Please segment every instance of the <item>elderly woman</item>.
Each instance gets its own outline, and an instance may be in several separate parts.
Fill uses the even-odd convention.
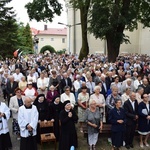
[[[103,120],[105,120],[104,115],[105,117],[105,100],[104,95],[100,93],[101,91],[101,87],[99,86],[95,86],[94,91],[94,95],[93,93],[90,97],[91,100],[95,100],[96,102],[96,106],[100,108],[99,109],[102,115]]]
[[[70,91],[70,87],[69,86],[65,86],[64,91],[65,91],[63,94],[62,93],[60,98],[62,103],[63,103],[68,100],[70,101],[72,108],[74,108],[75,102],[75,97],[73,93],[71,92]]]
[[[64,108],[60,113],[59,120],[60,118],[61,126],[61,132],[59,144],[59,150],[70,150],[71,146],[75,146],[73,147],[77,148],[77,134],[75,126],[76,121],[77,123],[78,118],[75,112],[72,108],[71,104],[69,100],[68,100],[64,102]]]
[[[23,105],[24,104],[25,96],[21,95],[21,91],[22,92],[20,88],[16,88],[15,91],[15,96],[14,96],[10,98],[10,102],[9,107],[12,112],[13,122],[12,121],[13,127],[13,131],[17,136],[18,141],[20,138],[20,129],[18,123],[18,111],[19,107]]]
[[[51,85],[48,92],[47,93],[46,97],[49,104],[54,101],[54,98],[59,95],[57,90],[54,89],[56,88],[52,85]]]
[[[146,147],[149,147],[149,144],[147,142],[150,132],[150,103],[148,99],[149,98],[148,94],[144,94],[143,97],[143,101],[139,103],[138,112],[139,116],[138,123],[138,132],[140,135],[140,147],[143,148],[145,144]],[[143,140],[143,136],[145,136],[144,141]]]
[[[136,99],[138,102],[138,104],[143,101],[142,96],[144,92],[144,89],[142,87],[138,87],[136,94]]]
[[[123,103],[128,100],[130,96],[129,96],[131,91],[130,87],[127,87],[125,91],[121,96],[122,102]]]
[[[83,128],[82,127],[84,120],[85,111],[88,105],[89,97],[89,93],[87,93],[87,87],[85,86],[81,88],[81,91],[83,92],[79,93],[78,98],[78,103],[79,107],[78,108],[78,114],[80,126],[80,132],[83,132]]]
[[[86,109],[85,114],[85,122],[87,123],[88,127],[88,142],[90,150],[95,150],[95,146],[98,140],[98,137],[99,133],[102,129],[103,124],[102,121],[102,116],[99,110],[96,106],[97,104],[95,100],[90,100],[89,103],[89,108]]]
[[[125,127],[126,121],[125,112],[123,108],[121,108],[122,104],[122,101],[119,99],[118,98],[115,102],[115,106],[114,108],[110,110],[109,115],[109,122],[111,123],[112,127],[111,126],[112,136],[111,138],[112,142],[112,147],[113,145],[112,150],[118,149],[116,150],[120,149],[121,146],[123,146],[123,141],[124,137]]]
[[[27,83],[26,78],[27,77],[23,76],[21,77],[21,81],[19,81],[18,85],[21,90],[24,91],[27,86]]]

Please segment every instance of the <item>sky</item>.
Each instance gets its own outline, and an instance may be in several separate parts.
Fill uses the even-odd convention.
[[[9,4],[9,6],[13,7],[17,15],[16,18],[18,22],[22,22],[26,25],[28,23],[31,25],[29,26],[35,28],[39,30],[43,30],[44,29],[44,25],[47,25],[49,29],[50,28],[62,28],[66,27],[63,25],[59,25],[58,22],[63,22],[61,23],[67,24],[67,15],[66,11],[65,4],[64,0],[59,0],[59,2],[63,4],[63,10],[61,14],[61,16],[55,16],[55,18],[54,18],[52,23],[36,22],[35,20],[29,21],[29,17],[28,16],[27,11],[24,7],[28,2],[32,2],[32,0],[12,0]]]

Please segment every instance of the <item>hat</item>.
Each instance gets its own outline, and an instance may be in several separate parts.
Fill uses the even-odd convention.
[[[66,100],[64,103],[64,107],[68,104],[70,104],[70,100]]]
[[[32,85],[32,82],[29,82],[26,84],[31,85]]]

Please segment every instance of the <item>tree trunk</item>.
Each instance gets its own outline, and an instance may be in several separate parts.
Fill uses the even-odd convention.
[[[87,36],[87,18],[88,12],[83,6],[81,9],[80,7],[80,12],[81,24],[82,36],[81,34],[82,38],[82,46],[80,51],[79,58],[81,61],[85,56],[86,58],[89,52],[89,48]]]
[[[109,36],[106,37],[107,41],[107,51],[108,61],[111,62],[115,62],[117,57],[118,57],[119,54],[120,44],[115,45],[113,42],[115,40],[111,38],[113,37],[107,37]]]

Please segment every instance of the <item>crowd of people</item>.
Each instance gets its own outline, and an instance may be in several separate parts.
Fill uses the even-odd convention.
[[[78,147],[78,142],[76,126],[82,134],[83,132],[83,125],[87,123],[88,135],[88,144],[90,150],[95,150],[98,139],[98,135],[102,132],[104,123],[111,124],[111,134],[112,150],[119,149],[123,146],[123,141],[125,141],[125,147],[129,149],[134,147],[133,143],[135,131],[137,129],[140,136],[139,140],[140,148],[149,147],[148,141],[150,130],[150,58],[148,55],[130,54],[123,54],[117,57],[115,62],[108,62],[107,57],[101,54],[89,55],[81,61],[79,60],[77,55],[69,55],[65,54],[61,55],[51,54],[39,54],[35,55],[22,56],[19,58],[6,59],[0,61],[0,84],[1,82],[0,93],[4,98],[4,102],[0,102],[0,150],[5,150],[12,147],[7,121],[11,115],[13,120],[12,123],[12,127],[17,139],[20,140],[20,150],[37,150],[37,143],[40,143],[40,136],[41,132],[39,124],[42,120],[45,123],[50,120],[54,123],[54,132],[56,139],[59,143],[59,150],[70,150],[71,146]]]

